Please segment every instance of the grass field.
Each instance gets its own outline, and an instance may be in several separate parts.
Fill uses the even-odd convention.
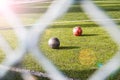
[[[88,18],[88,17],[83,11],[78,3],[73,4],[67,13],[50,25],[50,27],[46,29],[43,33],[38,45],[43,52],[62,72],[69,77],[74,78],[76,78],[82,80],[86,80],[95,70],[99,69],[99,64],[104,64],[115,54],[118,49],[118,44],[117,44],[111,39],[109,35],[105,30],[105,29],[99,26],[95,23],[91,21],[86,21],[91,19]],[[26,27],[30,27],[46,10],[47,8],[50,3],[46,3],[42,4],[36,3],[38,4],[29,4],[24,7],[29,7],[26,12],[26,8],[24,11],[16,11],[20,14],[18,14],[21,18]],[[95,3],[102,9],[113,19],[119,19],[114,21],[119,25],[120,28],[120,2],[119,0],[111,1],[108,0],[104,1],[94,0]],[[6,39],[14,50],[17,46],[18,42],[13,30],[11,29],[2,16],[1,15],[0,22],[0,32]],[[26,55],[22,63],[24,68],[37,71],[41,71],[44,72],[44,71],[41,66],[42,65],[39,65],[31,55]],[[49,38],[52,38],[50,37],[55,37],[59,38],[60,42],[61,42],[60,49],[53,49],[49,48],[48,43]],[[79,37],[74,36],[72,33],[72,29],[76,26],[77,26],[80,25],[83,30],[83,35]],[[118,80],[120,79],[119,72],[113,76],[111,76],[106,80]],[[18,77],[17,73],[15,78],[14,79],[13,74],[11,78],[9,77],[5,79],[7,80],[20,80],[22,79]],[[5,55],[4,54],[2,50],[0,50],[0,61],[2,61],[3,60]],[[44,80],[42,77],[40,80]],[[83,54],[81,59],[81,54]],[[40,10],[40,11],[37,10],[41,9]],[[49,79],[44,79],[47,80]]]

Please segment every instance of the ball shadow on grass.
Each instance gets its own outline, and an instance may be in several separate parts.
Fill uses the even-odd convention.
[[[98,36],[100,34],[82,34],[82,36]]]
[[[62,46],[58,48],[61,50],[66,49],[76,49],[80,47],[76,46]]]

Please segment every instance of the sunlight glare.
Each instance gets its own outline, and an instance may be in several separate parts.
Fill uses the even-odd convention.
[[[4,8],[7,4],[8,6],[8,0],[0,0],[0,9]]]

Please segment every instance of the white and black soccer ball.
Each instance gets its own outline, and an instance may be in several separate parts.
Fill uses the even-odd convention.
[[[52,49],[58,49],[60,45],[60,42],[58,38],[54,37],[53,37],[49,39],[48,44]]]

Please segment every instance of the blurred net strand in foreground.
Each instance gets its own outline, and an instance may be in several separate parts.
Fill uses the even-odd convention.
[[[1,42],[0,43],[0,48],[1,46],[6,55],[6,57],[5,59],[1,64],[8,66],[8,69],[2,69],[0,66],[0,77],[2,77],[6,74],[9,69],[9,68],[18,63],[22,61],[21,60],[24,56],[27,51],[32,52],[32,55],[37,58],[36,59],[42,66],[47,73],[50,79],[55,80],[67,80],[66,76],[65,76],[49,61],[42,53],[37,46],[37,45],[40,35],[44,29],[46,29],[48,26],[50,24],[55,20],[62,15],[68,10],[70,6],[73,2],[73,0],[54,0],[51,4],[47,11],[33,26],[29,31],[25,29],[23,25],[15,13],[10,9],[9,8],[6,2],[8,1],[6,0],[0,0],[4,2],[0,8],[1,13],[2,13],[8,22],[13,28],[15,32],[19,42],[19,45],[16,50],[12,50],[11,48],[5,39],[1,36],[0,37]],[[116,35],[120,35],[120,32],[115,23],[102,11],[98,8],[97,8],[95,4],[93,4],[91,0],[82,0],[80,2],[82,6],[84,11],[90,16],[92,20],[99,24],[99,25],[104,27],[114,40],[119,44],[120,42],[120,40],[118,36]],[[91,76],[88,80],[104,80],[112,73],[117,70],[120,66],[120,61],[119,57],[120,57],[119,51],[107,64],[103,66]],[[22,73],[23,79],[25,80],[29,80],[27,79],[31,78],[31,80],[35,80],[28,72],[26,76],[25,73]],[[105,19],[110,20],[106,23],[105,21],[94,21],[98,19]],[[16,55],[14,54],[12,53],[16,53]],[[29,37],[28,35],[29,33]]]
[[[8,54],[9,52],[5,53],[7,54],[7,56],[4,61],[3,64],[3,65],[7,65],[9,69],[10,66],[12,66],[18,62],[21,61],[22,57],[24,57],[24,55],[26,52],[27,51],[35,53],[33,55],[36,57],[40,64],[42,64],[43,67],[48,74],[49,78],[53,80],[66,80],[67,78],[58,70],[57,69],[44,55],[42,55],[37,46],[37,42],[39,41],[35,39],[39,39],[40,35],[45,28],[55,20],[56,20],[56,18],[61,16],[64,12],[65,13],[70,6],[73,2],[73,0],[55,0],[57,1],[53,1],[51,5],[47,11],[42,17],[42,19],[41,17],[39,21],[38,19],[38,22],[34,24],[32,29],[30,31],[26,31],[26,30],[23,26],[21,22],[15,13],[10,10],[7,4],[8,3],[3,3],[5,4],[0,8],[1,12],[9,23],[10,24],[11,24],[14,30],[15,31],[19,41],[19,47],[14,51],[12,50],[8,47],[6,47],[14,53],[18,53],[16,55],[14,54],[10,55]],[[7,73],[8,69],[1,69],[0,67],[1,71],[0,76],[2,77]],[[27,34],[29,34],[29,38],[28,36]],[[26,79],[25,75],[24,78]],[[4,39],[2,36],[1,37]],[[6,43],[8,46],[7,42]],[[2,1],[4,2],[4,0]],[[5,1],[7,2],[7,0]],[[20,35],[19,33],[20,31]],[[31,33],[31,37],[30,35]],[[32,45],[31,43],[32,41]],[[44,23],[45,22],[47,23]]]
[[[113,21],[101,10],[90,0],[83,0],[82,2],[81,0],[83,10],[84,10],[89,17],[95,22],[101,26],[106,29],[106,30],[110,35],[114,41],[118,44],[120,44],[120,37],[117,35],[120,35],[120,31],[117,25],[117,23],[116,25],[114,21]],[[120,65],[120,51],[118,51],[114,57],[107,63],[94,73],[88,80],[104,80],[113,73],[117,70],[119,69]],[[108,20],[108,22],[104,21],[105,20],[101,21],[96,21],[96,19],[103,19]]]

